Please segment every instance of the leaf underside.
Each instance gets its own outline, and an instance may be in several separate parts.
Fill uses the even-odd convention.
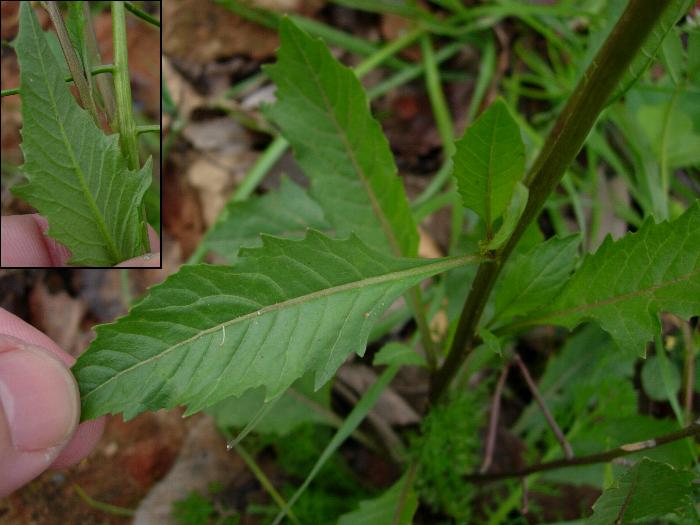
[[[20,29],[16,45],[20,68],[20,94],[22,102],[22,148],[25,160],[23,170],[29,179],[27,184],[13,188],[13,192],[28,202],[47,218],[49,226],[48,234],[69,248],[72,254],[69,264],[88,266],[112,266],[126,259],[140,255],[144,249],[138,213],[143,196],[151,181],[151,159],[138,171],[129,171],[119,148],[117,135],[106,136],[94,123],[88,113],[79,106],[69,91],[44,35],[28,2],[22,2],[20,10]]]
[[[266,114],[276,123],[293,148],[296,159],[310,180],[310,196],[321,205],[327,219],[340,237],[353,233],[373,248],[390,254],[411,256],[417,253],[418,235],[406,195],[387,141],[379,124],[371,114],[367,97],[356,75],[336,60],[321,40],[309,36],[286,18],[280,24],[280,47],[276,64],[264,68],[277,86],[277,102],[266,110]]]
[[[649,218],[637,232],[614,241],[608,236],[596,252],[587,256],[557,297],[551,309],[537,318],[536,322],[559,324],[571,328],[586,320],[593,320],[610,333],[621,348],[644,355],[645,346],[660,330],[659,313],[664,312],[673,313],[685,319],[700,314],[700,201],[696,201],[683,215],[674,221],[656,224]]]
[[[396,298],[424,278],[478,259],[470,256],[435,260],[397,258],[372,250],[355,237],[336,241],[312,230],[302,241],[264,236],[262,248],[242,249],[234,266],[187,265],[155,288],[125,316],[114,323],[97,327],[97,338],[72,368],[80,387],[85,420],[107,413],[123,412],[127,419],[143,411],[187,405],[189,415],[230,396],[240,395],[250,388],[265,387],[267,401],[280,395],[297,379],[313,371],[317,388],[324,384],[351,353],[363,354],[372,323]]]

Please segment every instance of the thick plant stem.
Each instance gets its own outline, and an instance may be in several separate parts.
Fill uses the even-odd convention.
[[[588,134],[635,56],[639,51],[660,17],[672,0],[660,0],[653,2],[645,0],[631,0],[607,39],[586,70],[556,122],[536,160],[525,179],[525,183],[529,190],[529,199],[521,217],[507,243],[492,254],[495,263],[480,265],[461,313],[456,332],[445,363],[432,378],[430,399],[434,403],[441,399],[472,348],[479,320],[498,276],[505,262],[527,227],[536,218],[549,195],[556,187],[570,164],[580,150]]]
[[[119,1],[111,1],[112,15],[114,59],[114,72],[113,70],[116,102],[116,110],[121,147],[128,164],[129,169],[134,170],[139,168],[138,149],[136,135],[136,126],[133,118],[132,107],[132,100],[128,67],[128,58],[124,3]]]
[[[120,145],[130,170],[139,170],[139,160],[136,125],[133,117],[132,102],[128,64],[128,58],[125,13],[124,3],[120,1],[112,1],[111,5],[114,55],[114,69],[113,73],[116,104],[116,117],[120,138]],[[142,205],[139,211],[141,227],[141,253],[148,251],[149,244],[145,206]]]

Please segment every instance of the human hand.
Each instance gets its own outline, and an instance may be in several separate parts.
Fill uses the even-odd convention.
[[[47,336],[4,309],[0,308],[0,497],[4,497],[36,477],[48,468],[63,468],[78,462],[89,453],[99,440],[104,426],[104,417],[79,424],[80,408],[78,387],[68,368],[76,361]]]
[[[25,268],[34,267],[60,267],[65,266],[71,254],[67,248],[45,234],[48,224],[45,218],[37,214],[28,214],[24,215],[6,216],[1,217],[1,236],[2,240],[0,266]],[[116,267],[147,267],[156,268],[160,267],[160,253],[137,257],[120,263]],[[148,225],[151,249],[156,249],[160,246],[158,234]]]

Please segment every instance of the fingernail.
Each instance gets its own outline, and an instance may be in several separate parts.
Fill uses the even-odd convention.
[[[79,418],[79,397],[77,385],[69,369],[47,351],[3,334],[0,338],[0,399],[14,448],[21,452],[40,451],[64,444],[71,437],[77,426]]]

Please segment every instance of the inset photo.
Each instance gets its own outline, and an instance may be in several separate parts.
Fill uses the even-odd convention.
[[[160,2],[7,2],[2,2],[2,159],[0,263],[1,268],[72,267],[161,267],[160,158]]]

